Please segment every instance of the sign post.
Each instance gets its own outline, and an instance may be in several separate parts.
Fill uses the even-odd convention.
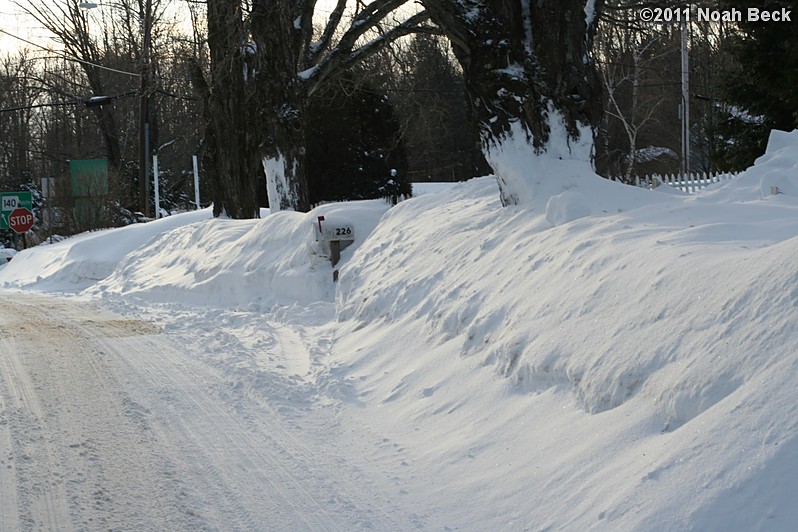
[[[153,179],[154,193],[155,213],[154,217],[157,221],[161,216],[160,209],[160,200],[159,177],[159,168],[158,155],[157,153],[153,155]]]
[[[196,210],[200,210],[200,201],[199,180],[198,163],[198,159],[197,155],[193,155],[192,158],[193,163],[194,185],[194,189]]]
[[[47,204],[47,219],[45,225],[49,234],[50,245],[53,243],[54,222],[53,215],[53,200],[55,189],[55,177],[42,177],[42,192]]]

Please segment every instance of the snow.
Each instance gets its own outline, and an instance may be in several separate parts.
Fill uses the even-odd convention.
[[[582,176],[593,175],[590,164],[592,149],[592,134],[587,126],[579,126],[579,139],[571,139],[561,114],[550,104],[548,109],[550,132],[544,151],[535,154],[529,148],[528,134],[517,121],[510,124],[509,130],[501,141],[492,145],[486,155],[487,160],[502,181],[503,204],[530,206],[541,200],[546,201],[553,195],[574,185],[573,179],[581,180]],[[554,174],[557,179],[547,179]]]
[[[660,157],[669,157],[675,159],[679,156],[671,149],[666,147],[648,146],[648,147],[636,150],[635,155],[636,161],[642,163],[649,162]]]
[[[8,248],[0,248],[0,268],[4,267],[16,254],[16,250]]]
[[[274,211],[282,210],[283,204],[292,192],[285,173],[289,170],[287,163],[282,153],[278,153],[276,157],[263,157],[262,164],[267,180],[267,191],[269,200],[269,204]],[[293,161],[290,171],[295,173],[296,169],[296,161]],[[280,111],[288,113],[293,112],[286,106]]]
[[[369,512],[356,504],[333,525],[349,529],[586,530],[792,530],[798,518],[794,495],[798,487],[798,390],[793,382],[798,369],[798,266],[798,132],[772,132],[767,152],[747,172],[690,196],[635,188],[596,178],[584,163],[566,156],[584,146],[561,147],[561,159],[538,160],[522,204],[502,208],[495,179],[489,176],[454,185],[416,185],[417,196],[392,208],[380,201],[327,204],[310,213],[278,212],[248,222],[213,218],[207,209],[121,229],[91,233],[21,252],[0,271],[3,298],[20,290],[61,294],[156,325],[179,350],[165,358],[177,375],[208,363],[230,388],[215,397],[231,415],[252,404],[269,404],[299,437],[278,436],[308,462],[317,462],[307,493],[329,490],[324,509],[336,496],[334,475],[362,481],[384,512]],[[339,281],[334,284],[326,246],[314,238],[318,216],[353,223],[358,240],[342,252]],[[141,373],[137,403],[157,411],[160,386],[146,381],[159,375],[154,370]],[[491,159],[522,177],[524,150],[511,146]],[[282,516],[281,527],[308,525]],[[201,416],[197,409],[177,425]],[[203,527],[225,526],[210,519]]]
[[[759,125],[763,124],[765,120],[764,116],[758,115],[751,115],[748,111],[735,106],[729,106],[724,108],[731,116],[742,121],[750,124]]]
[[[592,26],[595,21],[595,0],[587,0],[584,10],[586,18],[586,25],[588,28]]]
[[[316,75],[320,70],[318,66],[314,66],[310,68],[300,72],[297,75],[298,78],[305,81]]]

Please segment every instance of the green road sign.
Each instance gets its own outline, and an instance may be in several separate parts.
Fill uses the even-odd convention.
[[[9,229],[8,217],[16,208],[23,208],[33,211],[31,192],[21,192],[6,192],[0,193],[0,230],[5,229]]]
[[[93,160],[70,160],[70,170],[72,189],[72,193],[74,200],[74,216],[79,228],[84,229],[96,227],[99,222],[99,216],[104,210],[103,204],[109,192],[109,180],[108,161],[104,159],[97,159]]]

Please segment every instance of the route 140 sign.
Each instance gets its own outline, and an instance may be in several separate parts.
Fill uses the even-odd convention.
[[[23,209],[30,215],[29,219],[25,213],[18,213],[17,217],[21,215],[24,217],[19,219],[19,222],[27,222],[33,219],[32,210],[32,198],[30,192],[12,192],[0,193],[0,229],[13,229],[10,223],[10,218],[13,212],[18,209]],[[22,227],[26,224],[17,224],[16,227]],[[33,224],[23,231],[16,232],[26,232]]]

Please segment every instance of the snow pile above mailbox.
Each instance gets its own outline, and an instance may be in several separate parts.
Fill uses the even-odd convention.
[[[389,206],[382,200],[323,205],[306,214],[287,211],[276,212],[258,220],[214,219],[179,227],[161,234],[123,259],[112,274],[94,287],[92,293],[128,295],[164,302],[176,302],[190,305],[236,307],[255,310],[278,304],[308,304],[315,301],[333,301],[334,293],[329,243],[318,239],[319,216],[326,220],[320,224],[325,231],[347,230],[360,238],[367,237]],[[342,258],[348,257],[360,241],[356,239],[353,247],[342,252]]]
[[[271,215],[264,209],[261,219],[247,220],[213,219],[209,209],[172,216],[145,224],[137,224],[115,229],[82,234],[52,245],[44,245],[19,253],[0,276],[0,283],[7,288],[27,288],[60,292],[136,296],[151,300],[197,305],[235,307],[256,309],[276,304],[291,304],[333,300],[332,269],[328,242],[317,241],[318,216],[329,220],[322,226],[334,232],[336,222],[356,235],[353,245],[340,253],[345,261],[373,229],[389,206],[380,200],[323,205],[309,213],[280,212]]]

